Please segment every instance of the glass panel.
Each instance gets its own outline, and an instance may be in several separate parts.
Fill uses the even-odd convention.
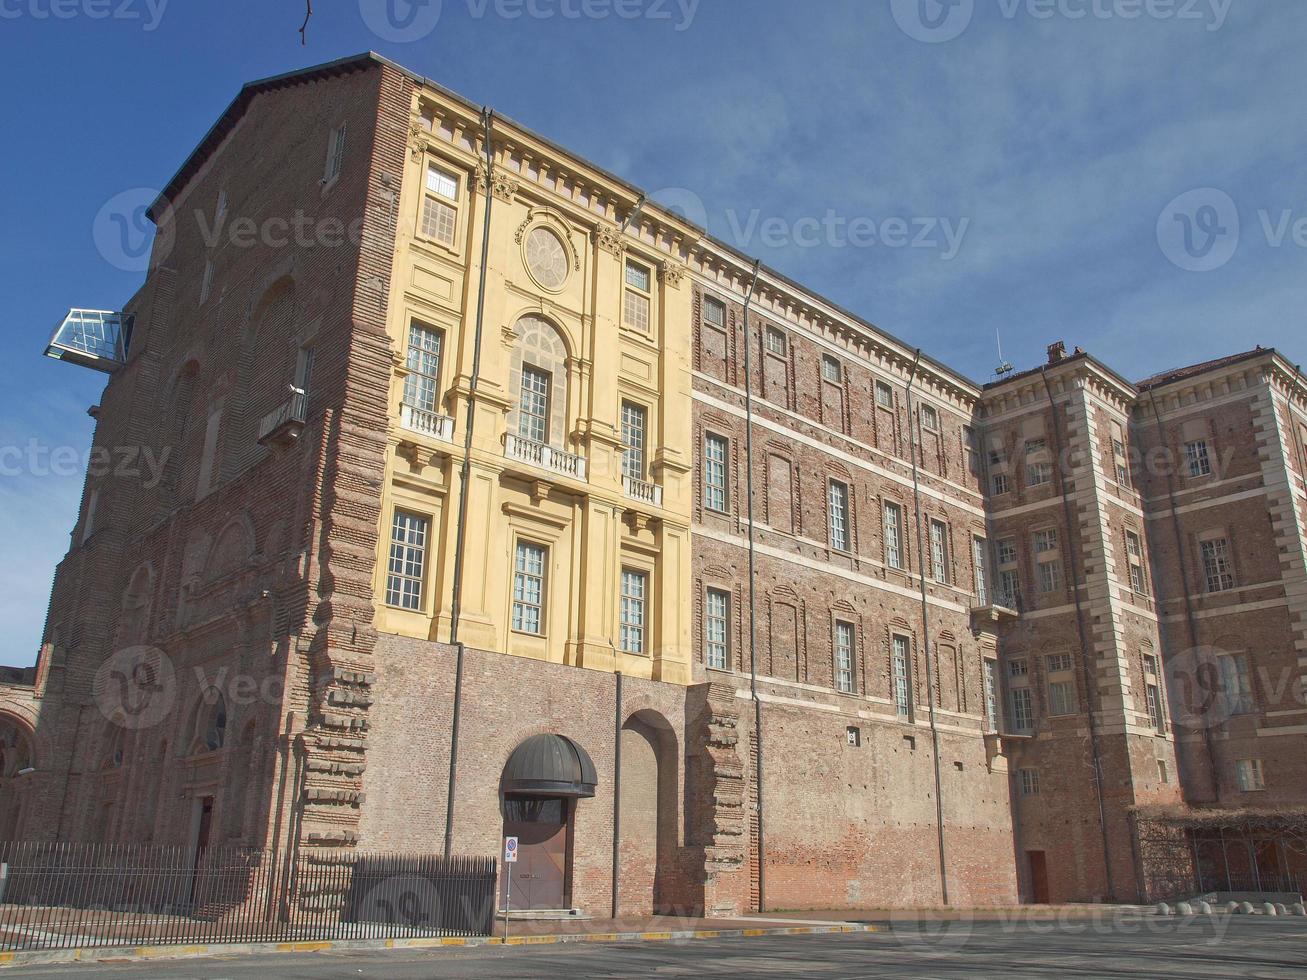
[[[521,383],[521,395],[519,409],[519,435],[526,439],[539,443],[547,443],[549,435],[549,414],[550,380],[549,374],[536,368],[524,366],[522,370]]]

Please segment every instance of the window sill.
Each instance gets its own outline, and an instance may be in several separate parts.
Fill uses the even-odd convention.
[[[419,233],[415,232],[412,239],[413,243],[424,247],[430,250],[446,253],[450,256],[458,259],[462,259],[462,251],[455,246],[449,245],[436,239],[429,238]]]

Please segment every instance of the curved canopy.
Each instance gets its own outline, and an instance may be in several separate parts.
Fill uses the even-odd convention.
[[[543,734],[530,737],[521,743],[510,756],[503,773],[503,789],[506,794],[545,796],[594,797],[597,780],[596,771],[592,761],[584,749],[567,737],[553,734]]]

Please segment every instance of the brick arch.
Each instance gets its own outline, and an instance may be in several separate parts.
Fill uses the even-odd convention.
[[[256,542],[253,524],[247,513],[242,511],[231,518],[217,536],[205,564],[204,577],[207,582],[222,578],[248,567],[255,553]]]

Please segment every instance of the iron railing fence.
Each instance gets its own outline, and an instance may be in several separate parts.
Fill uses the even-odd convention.
[[[302,852],[293,858],[263,850],[212,847],[198,859],[186,848],[164,846],[15,842],[0,844],[0,950],[33,950],[114,946],[374,939],[491,935],[495,909],[497,865],[495,858],[368,854],[345,851]]]
[[[1172,874],[1152,873],[1147,877],[1145,898],[1149,901],[1170,901],[1188,899],[1202,894],[1219,893],[1269,893],[1302,895],[1301,881],[1297,876],[1278,874],[1253,874],[1249,873],[1227,874],[1219,871],[1212,873],[1178,873]]]

